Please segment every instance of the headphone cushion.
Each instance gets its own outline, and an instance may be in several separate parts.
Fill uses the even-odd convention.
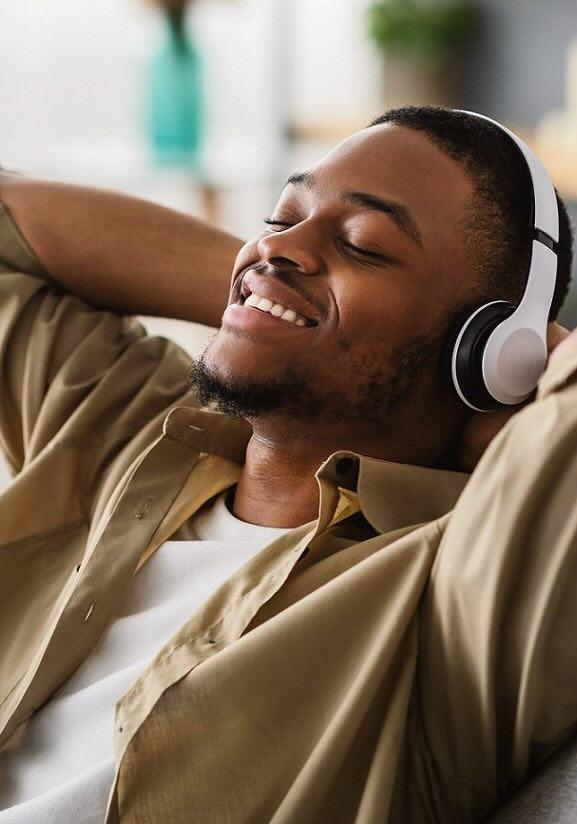
[[[451,373],[453,385],[471,405],[480,410],[488,411],[502,406],[489,391],[483,378],[483,357],[486,344],[491,334],[501,322],[514,313],[516,306],[506,301],[497,301],[486,305],[472,314],[461,324],[453,345],[451,355]]]

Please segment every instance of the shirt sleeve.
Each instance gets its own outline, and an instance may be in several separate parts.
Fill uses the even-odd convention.
[[[435,799],[439,820],[478,821],[509,792],[525,780],[533,769],[576,733],[577,725],[577,504],[577,359],[567,358],[556,363],[542,376],[536,401],[515,416],[492,443],[473,474],[453,512],[439,548],[420,616],[420,659],[418,673],[418,705],[430,795]]]
[[[19,230],[6,207],[0,204],[0,443],[12,473],[17,474],[38,456],[56,436],[78,442],[97,434],[112,452],[115,440],[125,439],[147,420],[151,420],[185,390],[188,361],[184,352],[169,340],[147,336],[144,328],[136,319],[97,309],[61,289],[45,270]]]

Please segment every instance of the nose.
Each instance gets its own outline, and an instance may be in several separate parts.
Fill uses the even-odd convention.
[[[318,253],[319,241],[311,227],[305,227],[304,222],[295,226],[266,234],[256,243],[259,254],[264,261],[280,268],[293,268],[305,274],[314,274],[318,272],[322,264],[321,259]]]

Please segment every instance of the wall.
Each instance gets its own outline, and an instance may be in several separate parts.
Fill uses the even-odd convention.
[[[531,126],[550,109],[563,107],[565,99],[565,54],[569,42],[577,36],[577,3],[573,0],[478,0],[483,12],[485,22],[479,41],[468,51],[468,98],[472,107],[498,119]]]
[[[146,0],[49,0],[2,0],[0,7],[0,98],[3,104],[0,125],[1,163],[18,162],[55,169],[67,157],[74,173],[119,174],[126,164],[126,180],[146,150],[142,136],[142,77],[148,56],[159,40],[158,14]],[[365,38],[362,1],[351,0],[286,3],[282,0],[198,0],[190,16],[190,29],[196,32],[204,59],[207,90],[207,153],[211,174],[229,178],[265,179],[291,105],[297,118],[333,117],[341,113],[368,118],[379,105],[379,62]]]

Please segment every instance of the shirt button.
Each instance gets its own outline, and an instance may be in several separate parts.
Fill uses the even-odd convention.
[[[143,519],[149,507],[152,502],[152,499],[148,497],[143,500],[137,507],[134,513],[136,519]]]

